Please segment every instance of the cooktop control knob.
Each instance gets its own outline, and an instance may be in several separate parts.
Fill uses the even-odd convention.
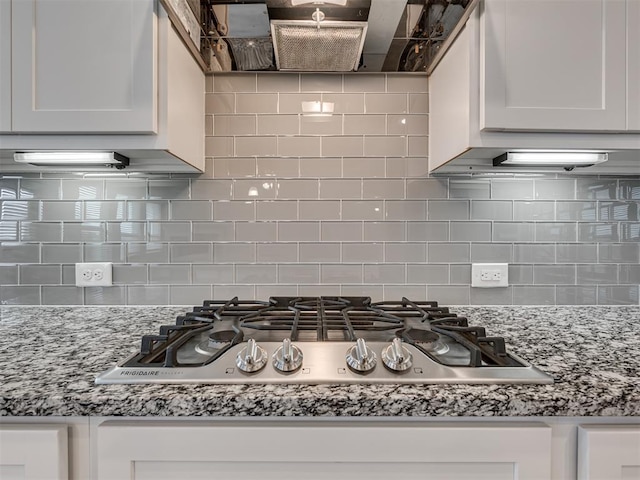
[[[236,357],[236,366],[242,371],[248,373],[256,372],[263,368],[267,361],[267,354],[265,350],[256,344],[255,340],[249,339],[246,347],[241,350]]]
[[[367,373],[374,369],[377,361],[376,355],[366,344],[364,338],[358,338],[355,345],[350,348],[347,353],[346,360],[349,367],[357,373]]]
[[[409,369],[412,365],[412,358],[411,354],[402,344],[402,340],[399,338],[394,338],[392,343],[382,351],[381,355],[384,365],[391,370],[398,372],[403,372]]]
[[[296,346],[291,344],[290,339],[285,338],[282,344],[274,353],[272,358],[274,367],[281,372],[293,372],[301,367],[303,359],[303,355],[300,349]]]

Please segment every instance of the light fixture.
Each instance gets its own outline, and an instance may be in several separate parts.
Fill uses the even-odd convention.
[[[33,152],[18,152],[14,153],[14,160],[19,163],[26,163],[37,166],[62,166],[71,167],[94,166],[105,166],[118,169],[122,169],[129,165],[129,158],[115,152],[77,151],[35,151]]]
[[[566,170],[571,170],[576,167],[586,167],[605,162],[608,160],[608,154],[602,152],[580,151],[521,151],[517,152],[507,152],[493,159],[493,166],[528,166],[551,167],[562,167]]]
[[[291,0],[291,6],[298,6],[308,4],[330,4],[342,6],[346,6],[348,0]]]

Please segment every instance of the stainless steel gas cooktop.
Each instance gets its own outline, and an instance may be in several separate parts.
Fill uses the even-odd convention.
[[[507,350],[503,337],[488,336],[483,327],[469,325],[466,319],[431,301],[412,301],[404,297],[399,301],[372,302],[370,297],[272,297],[267,301],[244,301],[236,298],[226,301],[205,301],[202,306],[177,317],[175,324],[160,327],[159,335],[143,335],[140,351],[97,377],[96,384],[145,383],[275,384],[380,383],[421,384],[456,383],[464,384],[483,383],[554,383],[552,378]]]

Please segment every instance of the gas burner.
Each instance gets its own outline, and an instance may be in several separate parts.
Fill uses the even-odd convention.
[[[208,339],[196,345],[195,350],[199,353],[205,355],[211,355],[223,348],[231,344],[231,343],[238,334],[238,333],[232,330],[221,330],[212,332],[208,337]]]
[[[444,342],[439,334],[430,330],[412,328],[397,333],[409,343],[417,346],[425,350],[430,353],[437,355],[443,355],[449,351],[449,346]]]

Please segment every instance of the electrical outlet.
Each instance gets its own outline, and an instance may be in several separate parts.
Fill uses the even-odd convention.
[[[488,288],[501,287],[508,287],[508,263],[478,263],[476,264],[472,264],[472,287]]]
[[[106,262],[101,263],[78,263],[75,265],[76,279],[76,286],[82,287],[93,286],[112,286],[112,263]]]

